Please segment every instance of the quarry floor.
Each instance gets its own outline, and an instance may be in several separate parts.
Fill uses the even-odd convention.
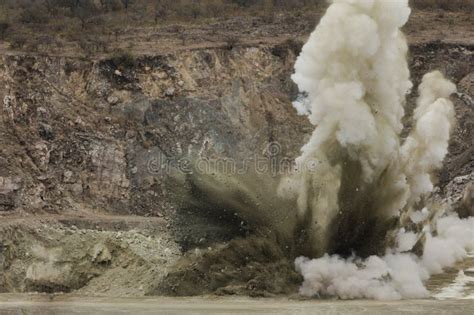
[[[248,314],[257,312],[261,314],[395,314],[469,314],[474,306],[474,300],[430,300],[378,301],[364,300],[344,301],[336,300],[300,301],[285,299],[264,299],[234,298],[230,297],[224,298],[207,297],[193,298],[122,298],[118,299],[104,298],[89,298],[73,296],[61,296],[53,298],[46,296],[18,295],[0,295],[0,314],[40,314],[44,315],[77,314],[116,314],[120,313],[153,314]]]

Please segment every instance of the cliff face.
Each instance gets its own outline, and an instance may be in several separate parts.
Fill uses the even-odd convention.
[[[306,125],[305,119],[297,116],[291,106],[290,99],[296,92],[289,78],[296,52],[283,45],[276,47],[264,47],[189,51],[163,56],[133,58],[123,57],[93,62],[70,58],[14,56],[2,57],[0,67],[1,92],[3,102],[0,144],[0,190],[2,211],[13,211],[59,213],[89,209],[123,214],[160,215],[174,208],[173,202],[162,187],[162,176],[151,164],[160,154],[174,160],[197,152],[202,156],[219,156],[233,158],[244,158],[255,152],[261,154],[266,143],[277,140],[294,155],[303,140],[301,135]]]
[[[289,41],[278,45],[183,51],[161,56],[131,58],[125,56],[91,62],[85,60],[62,57],[22,56],[5,56],[0,59],[0,95],[2,102],[0,133],[0,212],[61,213],[72,211],[93,210],[124,214],[163,215],[179,206],[164,185],[165,172],[155,169],[165,156],[175,168],[177,160],[191,156],[232,158],[238,160],[263,155],[267,144],[276,141],[281,145],[281,156],[294,158],[311,128],[304,117],[297,116],[290,102],[296,98],[297,92],[289,77],[299,48]],[[441,68],[459,87],[460,91],[472,96],[472,46],[429,44],[412,47],[411,61],[415,84],[420,74],[434,68]],[[472,109],[458,100],[458,129],[452,141],[451,153],[442,176],[443,183],[472,169],[470,142],[472,138]]]

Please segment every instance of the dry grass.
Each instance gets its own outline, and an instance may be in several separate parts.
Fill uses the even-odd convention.
[[[304,12],[317,12],[327,5],[327,0],[129,0],[126,8],[123,0],[82,0],[78,2],[74,0],[0,0],[0,40],[8,42],[13,49],[38,51],[60,50],[64,47],[75,47],[87,55],[107,52],[114,47],[120,46],[120,39],[131,33],[130,30],[139,27],[159,29],[174,25],[183,29],[177,36],[185,44],[187,40],[185,29],[187,24],[212,24],[227,18],[243,16],[257,16],[267,24],[272,24],[280,13],[295,17]],[[414,9],[427,10],[474,11],[474,0],[410,0]],[[44,41],[41,37],[47,35],[48,40]],[[72,5],[80,2],[79,6]]]
[[[474,10],[474,0],[410,0],[412,7],[416,9],[427,10],[427,9],[432,10],[436,10],[455,11]]]
[[[58,0],[0,0],[0,25],[8,26],[0,29],[0,39],[9,42],[12,49],[23,49],[35,51],[42,50],[48,50],[50,46],[60,46],[65,43],[73,43],[87,55],[107,51],[109,45],[117,41],[121,34],[127,33],[129,29],[139,27],[159,27],[174,24],[191,24],[196,23],[205,24],[209,22],[231,17],[245,15],[253,15],[263,17],[265,21],[271,22],[277,12],[300,11],[323,4],[326,0],[149,0],[130,0],[126,8],[124,0],[105,0],[101,1],[89,0],[74,1]],[[39,36],[48,35],[51,40],[45,43],[39,42]],[[107,42],[100,42],[97,38]]]

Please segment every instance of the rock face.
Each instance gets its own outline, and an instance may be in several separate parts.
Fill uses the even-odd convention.
[[[7,211],[14,210],[16,205],[17,199],[17,193],[21,186],[20,184],[22,179],[18,178],[4,177],[0,177],[0,211]]]
[[[460,217],[465,217],[474,216],[474,181],[472,180],[468,183],[470,184],[465,185],[464,191],[462,197],[463,198],[459,200],[457,204],[455,204],[456,208],[455,208],[458,213]]]
[[[283,47],[285,54],[274,55],[271,48],[219,49],[177,53],[172,55],[151,57],[141,57],[131,61],[119,57],[95,62],[59,57],[41,57],[7,56],[0,60],[1,99],[3,104],[0,143],[0,177],[0,206],[5,210],[20,210],[28,212],[51,212],[79,210],[83,208],[98,209],[114,213],[149,215],[163,214],[177,207],[163,186],[163,176],[150,168],[158,153],[175,160],[192,155],[223,157],[241,159],[254,155],[261,155],[268,143],[278,140],[289,155],[295,156],[302,142],[306,124],[305,119],[296,115],[289,101],[295,92],[289,78],[295,54],[291,47]]]
[[[0,133],[0,207],[1,211],[52,212],[84,209],[99,209],[114,213],[131,213],[143,215],[165,214],[180,207],[165,187],[163,174],[155,169],[159,156],[175,161],[190,156],[242,159],[263,155],[267,144],[278,141],[282,156],[294,159],[311,128],[304,117],[297,116],[290,103],[296,96],[295,86],[290,80],[294,60],[299,48],[293,44],[283,43],[276,46],[185,51],[163,56],[142,57],[132,60],[120,57],[93,62],[63,57],[4,56],[0,60],[0,98],[2,102]],[[472,46],[426,44],[412,47],[412,66],[415,85],[419,80],[419,75],[435,67],[443,69],[451,80],[459,84],[460,91],[471,95],[472,65],[469,61],[473,53]],[[459,123],[453,139],[446,167],[441,177],[443,183],[472,171],[472,126],[473,110],[457,99],[456,106]]]

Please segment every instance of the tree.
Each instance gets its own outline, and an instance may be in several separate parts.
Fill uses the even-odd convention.
[[[57,4],[55,0],[44,0],[44,2],[43,3],[48,13],[52,14],[55,11]]]
[[[73,15],[77,18],[78,18],[81,23],[81,29],[85,29],[88,24],[101,24],[100,18],[99,20],[95,18],[99,12],[88,2],[86,2],[82,3],[73,9]]]
[[[233,2],[242,7],[249,7],[254,5],[259,1],[255,0],[233,0]]]
[[[5,34],[7,30],[10,26],[10,24],[6,22],[0,22],[0,39],[3,40],[4,40],[5,36]]]
[[[133,0],[121,0],[123,5],[125,9],[129,9],[128,8],[130,5],[132,1]]]
[[[50,17],[44,7],[37,5],[34,5],[27,7],[21,11],[20,16],[20,22],[26,24],[41,24],[46,23],[48,22]]]

